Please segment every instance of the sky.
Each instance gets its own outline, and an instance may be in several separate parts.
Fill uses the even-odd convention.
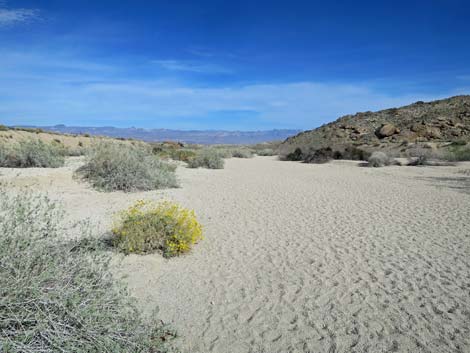
[[[470,0],[386,1],[331,1],[221,0],[177,1],[40,0],[30,1],[0,0],[0,123],[10,125],[65,125],[190,129],[261,130],[268,129],[311,129],[345,114],[396,107],[420,100],[426,101],[461,94],[470,94]]]

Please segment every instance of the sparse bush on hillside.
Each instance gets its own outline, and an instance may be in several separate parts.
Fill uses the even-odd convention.
[[[237,158],[251,158],[253,157],[253,153],[250,150],[246,149],[234,149],[232,152],[232,157]]]
[[[0,124],[0,131],[8,131],[9,129],[7,126]]]
[[[185,209],[177,204],[170,202],[163,202],[158,204],[154,204],[143,201],[138,201],[131,207],[120,214],[120,218],[117,226],[112,230],[115,236],[114,241],[115,246],[125,253],[135,253],[142,254],[160,251],[167,257],[176,256],[189,251],[193,245],[202,239],[202,227],[198,222],[193,211]]]
[[[0,167],[19,168],[28,168],[32,167],[45,168],[56,168],[64,165],[64,152],[62,147],[54,143],[48,144],[40,140],[31,139],[29,140],[23,140],[16,143],[9,144],[3,143],[0,144]]]
[[[216,149],[207,148],[201,150],[197,152],[195,157],[189,159],[188,164],[188,168],[197,168],[201,167],[211,169],[224,169],[224,160]]]
[[[153,317],[144,319],[123,284],[115,281],[109,269],[110,256],[99,242],[88,237],[73,241],[67,240],[58,224],[62,213],[56,205],[43,196],[35,196],[27,191],[12,197],[5,189],[0,192],[0,352],[42,352],[46,353],[67,352],[85,353],[112,352],[120,353],[136,352],[147,353],[168,352],[168,343],[175,334]],[[86,234],[90,231],[85,227],[82,234]]]
[[[122,144],[112,143],[100,143],[90,149],[86,159],[86,163],[77,170],[78,175],[89,181],[94,187],[100,190],[107,191],[121,190],[128,192],[142,190],[149,190],[173,187],[177,187],[177,180],[174,172],[176,167],[160,160],[145,149]]]
[[[368,159],[368,166],[373,167],[381,167],[388,166],[396,163],[395,162],[391,157],[390,157],[386,154],[384,152],[376,151],[371,154],[371,155]]]

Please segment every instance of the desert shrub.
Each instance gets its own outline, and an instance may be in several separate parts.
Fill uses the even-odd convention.
[[[121,190],[127,192],[141,190],[149,190],[173,187],[177,187],[177,180],[174,172],[176,167],[170,164],[164,162],[153,156],[151,152],[143,148],[135,147],[127,145],[114,143],[99,143],[91,148],[87,155],[85,164],[77,170],[77,175],[82,177],[90,182],[92,186],[100,190],[107,191]]]
[[[216,150],[220,157],[225,159],[232,158],[233,156],[233,150],[229,148],[217,148]]]
[[[175,149],[170,152],[170,157],[174,160],[182,161],[187,162],[196,156],[196,152],[194,150],[186,149]]]
[[[188,160],[188,168],[197,168],[201,167],[211,169],[224,169],[224,160],[218,151],[214,149],[207,148],[201,150],[196,153],[196,156]]]
[[[450,145],[453,146],[463,146],[467,145],[467,141],[463,140],[454,140],[456,141],[452,141]]]
[[[9,129],[7,126],[0,124],[0,131],[8,131]]]
[[[232,156],[235,158],[251,158],[253,157],[253,153],[250,150],[246,149],[234,149],[232,152]]]
[[[257,155],[262,156],[274,156],[276,154],[273,149],[268,148],[266,149],[258,150],[256,153]]]
[[[304,155],[301,149],[302,148],[297,148],[292,152],[288,153],[283,159],[285,160],[292,161],[300,161],[304,159]]]
[[[408,165],[411,166],[419,166],[428,165],[431,158],[432,159],[433,158],[433,154],[432,149],[427,147],[427,145],[413,145],[407,150],[408,160]]]
[[[143,201],[139,201],[127,210],[121,213],[117,226],[112,230],[115,236],[114,241],[115,246],[125,253],[136,253],[141,254],[161,251],[164,255],[169,257],[179,255],[189,251],[193,245],[202,239],[202,227],[198,222],[193,211],[183,208],[177,204],[168,201],[155,204]]]
[[[19,168],[27,168],[31,167],[46,168],[56,168],[64,165],[64,152],[62,147],[54,143],[48,144],[40,140],[31,139],[29,140],[23,140],[13,144],[0,144],[0,167]]]
[[[15,196],[1,189],[0,198],[0,352],[42,352],[46,353],[65,352],[87,353],[112,352],[167,352],[167,342],[175,335],[153,317],[145,319],[137,309],[135,300],[128,296],[127,289],[113,278],[109,264],[110,260],[109,251],[105,251],[102,244],[88,236],[90,229],[83,227],[84,237],[68,242],[59,224],[62,213],[59,207],[45,197],[25,192]]]
[[[374,151],[368,159],[368,166],[373,167],[379,167],[388,166],[392,164],[394,164],[394,160],[388,156],[388,155],[383,152],[378,151]]]
[[[342,153],[342,158],[339,159],[354,160],[360,160],[364,161],[368,160],[371,155],[370,153],[354,146],[347,146]]]
[[[334,154],[333,150],[329,147],[325,147],[327,148],[316,149],[318,150],[312,150],[308,153],[304,155],[304,159],[303,159],[305,163],[315,163],[319,164],[322,163],[326,163],[332,159],[333,159]]]
[[[470,161],[470,148],[468,147],[462,147],[462,145],[458,146],[455,146],[449,149],[447,153],[444,156],[445,159],[451,161]]]

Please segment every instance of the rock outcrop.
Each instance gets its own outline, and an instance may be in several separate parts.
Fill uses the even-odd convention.
[[[428,102],[419,102],[399,108],[393,108],[375,112],[365,112],[344,116],[333,122],[312,130],[306,131],[298,134],[285,140],[281,146],[281,153],[291,153],[295,148],[310,149],[317,149],[329,147],[335,149],[339,147],[351,145],[360,146],[366,149],[372,149],[378,146],[393,148],[417,142],[439,143],[460,140],[470,142],[470,95]]]

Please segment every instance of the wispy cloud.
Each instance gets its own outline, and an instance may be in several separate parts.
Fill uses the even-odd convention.
[[[457,78],[458,80],[469,81],[470,81],[470,74],[466,75],[458,75]]]
[[[234,72],[227,68],[220,65],[209,63],[205,63],[194,61],[172,60],[155,60],[151,62],[158,65],[164,69],[172,71],[177,71],[198,73],[205,74],[230,74]]]
[[[285,82],[258,84],[227,84],[213,87],[191,85],[186,81],[154,79],[148,76],[135,76],[131,66],[118,66],[108,62],[97,62],[71,55],[48,51],[47,53],[11,53],[0,57],[0,121],[5,124],[25,124],[44,125],[60,123],[71,125],[101,125],[157,127],[193,129],[226,128],[245,130],[275,128],[312,128],[345,114],[369,110],[376,110],[408,104],[418,100],[431,100],[464,92],[444,91],[431,95],[417,91],[389,94],[386,89],[362,82],[339,83],[335,82]]]
[[[11,9],[3,7],[0,10],[0,27],[6,27],[11,26],[22,23],[28,22],[38,18],[39,16],[39,10],[35,9],[29,9],[21,8]],[[0,7],[2,4],[0,2]]]

